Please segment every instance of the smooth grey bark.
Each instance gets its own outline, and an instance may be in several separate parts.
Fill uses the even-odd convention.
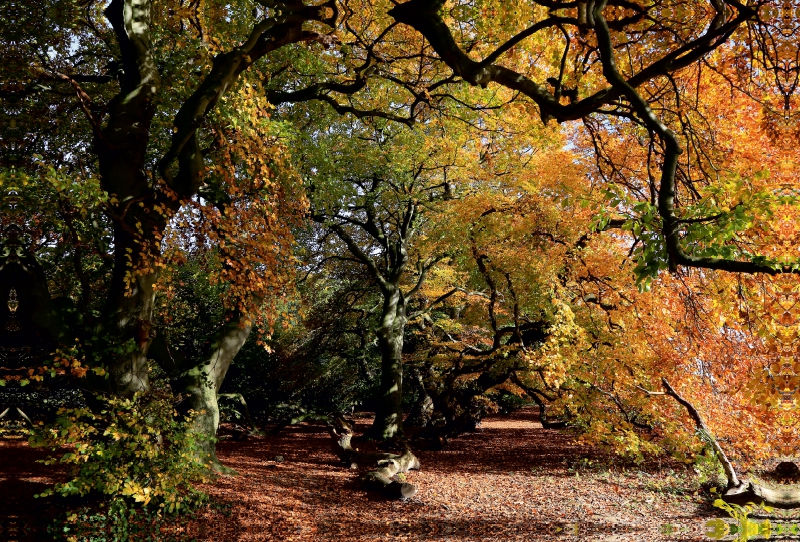
[[[393,288],[384,294],[384,301],[380,324],[376,332],[381,353],[382,363],[380,394],[380,400],[372,430],[372,437],[384,440],[403,436],[402,386],[403,380],[402,354],[406,317],[406,300],[399,288]]]
[[[361,479],[362,485],[366,490],[379,491],[387,498],[392,499],[410,498],[414,496],[417,488],[412,484],[402,481],[391,480],[398,474],[405,473],[412,469],[417,470],[421,467],[418,459],[408,448],[402,455],[386,459],[378,462],[378,468],[365,474]]]
[[[177,350],[171,347],[165,338],[161,335],[156,336],[148,354],[165,370],[172,380],[174,391],[188,398],[188,407],[193,413],[190,432],[197,437],[197,456],[203,463],[208,464],[211,471],[227,474],[236,474],[233,470],[222,465],[215,454],[216,436],[220,421],[218,398],[224,378],[233,360],[246,341],[251,331],[252,327],[239,312],[229,316],[227,321],[210,337],[208,348],[199,359],[187,359]]]
[[[760,504],[783,509],[793,509],[800,508],[800,491],[792,487],[774,488],[770,488],[759,485],[752,482],[742,481],[742,485],[727,490],[721,497],[725,502],[743,505],[750,503]]]
[[[107,316],[107,321],[113,336],[122,339],[127,336],[135,337],[127,342],[127,348],[125,353],[109,359],[110,374],[114,391],[126,395],[141,391],[147,391],[150,387],[148,371],[148,357],[147,352],[153,336],[152,322],[154,299],[154,285],[157,278],[154,274],[135,278],[135,283],[130,289],[130,296],[113,304]]]
[[[369,435],[382,440],[402,435],[402,348],[405,323],[405,307],[406,299],[399,287],[408,261],[407,245],[413,233],[411,226],[416,209],[414,203],[409,203],[406,213],[405,231],[396,231],[397,238],[390,243],[376,222],[372,200],[364,203],[366,219],[362,227],[378,244],[384,257],[384,265],[380,266],[354,239],[341,222],[333,222],[338,218],[320,213],[312,213],[314,220],[327,226],[345,245],[350,253],[361,263],[365,265],[381,291],[383,302],[380,323],[376,331],[382,360],[380,395],[375,419]]]
[[[189,405],[194,414],[190,430],[197,436],[197,449],[200,459],[214,471],[226,474],[235,474],[233,470],[221,464],[215,452],[216,436],[220,421],[218,399],[218,394],[226,374],[234,358],[244,344],[253,327],[240,317],[236,317],[225,323],[217,333],[213,336],[208,350],[199,363],[183,370],[178,379],[178,390],[189,395]]]

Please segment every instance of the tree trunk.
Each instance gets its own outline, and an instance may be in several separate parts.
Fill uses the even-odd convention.
[[[402,385],[403,370],[402,363],[403,335],[406,321],[405,308],[405,301],[399,288],[394,288],[384,295],[384,302],[381,321],[377,334],[382,360],[380,395],[373,425],[369,432],[372,437],[382,441],[398,437],[403,438]]]
[[[430,419],[434,409],[433,400],[426,390],[420,369],[414,367],[411,372],[411,377],[417,389],[418,397],[406,421],[407,425],[418,427],[426,427],[430,423]]]
[[[477,379],[465,384],[458,381],[459,373],[454,373],[448,376],[441,391],[433,395],[433,401],[436,408],[444,417],[446,422],[444,427],[438,428],[436,432],[439,437],[448,438],[455,437],[463,433],[475,431],[484,414],[483,410],[476,401],[478,396],[482,395],[493,387],[505,382],[516,369],[515,365],[508,365],[503,368],[494,370],[490,368],[481,373]]]
[[[107,359],[114,393],[129,396],[136,392],[149,390],[150,386],[148,372],[148,349],[155,334],[152,323],[154,296],[155,273],[136,277],[127,295],[122,285],[109,298],[106,316],[106,325],[112,341],[116,341],[124,352]],[[127,271],[131,269],[123,264],[121,271]],[[115,274],[117,274],[119,267],[115,265]]]
[[[189,406],[195,412],[190,431],[198,437],[197,447],[198,455],[202,462],[209,465],[211,470],[225,474],[235,474],[234,470],[222,465],[215,454],[216,436],[219,425],[218,393],[231,362],[244,344],[251,330],[250,324],[244,325],[241,317],[235,317],[228,322],[213,336],[208,353],[202,362],[184,371],[179,377],[179,389],[189,395]]]
[[[95,124],[94,148],[97,154],[102,187],[110,196],[108,212],[114,223],[114,266],[109,294],[104,311],[102,335],[108,338],[112,347],[121,348],[123,352],[106,356],[115,392],[125,395],[149,389],[147,352],[152,336],[153,289],[157,276],[148,257],[157,253],[157,241],[166,226],[166,220],[161,214],[148,212],[154,197],[151,180],[147,174],[146,158],[151,122],[155,112],[155,99],[160,88],[159,73],[152,53],[150,33],[151,1],[112,0],[104,12],[118,39],[124,75],[120,92],[108,103],[108,121],[104,129]]]
[[[800,507],[800,490],[789,486],[777,489],[768,488],[755,483],[739,479],[732,464],[716,439],[710,432],[700,414],[694,406],[674,389],[665,378],[661,378],[665,390],[664,394],[670,396],[687,409],[688,413],[695,423],[698,432],[706,436],[719,461],[722,465],[727,479],[727,491],[720,496],[724,501],[741,505],[749,503],[760,504],[779,508],[790,509]],[[651,395],[655,395],[655,392],[646,392]]]
[[[524,383],[516,373],[512,373],[511,378],[512,382],[525,391],[526,394],[536,403],[539,408],[539,418],[542,425],[543,429],[560,429],[568,427],[567,421],[563,420],[550,420],[547,415],[547,404],[544,402],[543,397],[551,401],[555,398],[550,398],[543,392]]]
[[[677,402],[686,408],[690,416],[693,420],[699,433],[707,438],[711,446],[723,468],[727,479],[727,486],[728,490],[740,488],[743,484],[739,479],[732,464],[727,457],[724,451],[717,440],[708,429],[699,412],[691,403],[680,395],[669,383],[666,378],[662,378],[662,385],[664,386],[666,395],[673,397]]]

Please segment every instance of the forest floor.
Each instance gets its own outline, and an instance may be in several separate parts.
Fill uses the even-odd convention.
[[[331,438],[321,425],[305,424],[287,427],[277,435],[251,438],[243,442],[223,441],[218,446],[219,459],[239,472],[239,476],[224,476],[204,487],[216,500],[228,503],[227,511],[210,507],[180,529],[188,538],[204,541],[355,541],[402,540],[474,541],[547,540],[711,540],[705,535],[707,519],[724,515],[709,505],[709,496],[699,489],[692,469],[676,463],[658,462],[637,466],[621,463],[615,456],[600,449],[579,444],[574,437],[561,431],[541,429],[534,409],[523,409],[508,416],[487,417],[478,431],[453,440],[444,451],[416,451],[423,468],[409,473],[406,480],[418,487],[415,497],[405,501],[390,501],[359,489],[358,472],[340,465],[331,449]],[[52,469],[35,462],[46,454],[19,440],[0,440],[0,540],[29,540],[55,506],[31,497],[52,482]],[[357,418],[357,433],[367,429],[370,419]]]

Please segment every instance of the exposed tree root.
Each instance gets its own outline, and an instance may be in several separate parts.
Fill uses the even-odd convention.
[[[397,481],[390,479],[398,474],[407,472],[410,470],[420,468],[420,463],[410,450],[406,450],[403,455],[378,461],[378,469],[369,472],[361,478],[362,483],[365,489],[382,492],[387,498],[396,499],[413,497],[416,492],[415,485],[402,481]]]
[[[744,482],[740,487],[730,489],[724,493],[721,497],[724,501],[741,505],[749,503],[763,504],[773,507],[787,509],[796,508],[800,507],[800,491],[793,489],[771,489],[752,482]]]
[[[387,453],[362,453],[352,446],[351,442],[353,435],[352,425],[341,417],[336,417],[328,428],[333,440],[333,450],[343,463],[354,469],[360,466],[374,466],[378,467],[361,477],[362,486],[367,490],[380,492],[386,497],[391,499],[410,498],[417,492],[414,485],[403,481],[393,480],[396,475],[420,468],[420,462],[407,446],[402,455]]]

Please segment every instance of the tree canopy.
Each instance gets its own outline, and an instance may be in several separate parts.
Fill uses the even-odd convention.
[[[239,391],[268,390],[286,408],[311,408],[301,390],[323,381],[340,390],[325,408],[340,411],[366,401],[376,413],[373,437],[402,438],[404,409],[444,438],[468,429],[512,395],[538,403],[544,423],[569,424],[627,454],[693,451],[692,428],[674,421],[683,404],[652,397],[661,389],[704,412],[710,432],[731,442],[731,456],[741,463],[775,455],[795,455],[797,281],[798,56],[796,11],[790,3],[728,0],[517,0],[291,0],[156,2],[149,0],[2,2],[8,21],[0,33],[5,60],[0,68],[0,224],[3,315],[0,345],[18,350],[24,326],[26,357],[15,353],[3,382],[22,386],[68,372],[88,390],[129,398],[167,384],[193,412],[190,431],[201,435],[198,454],[222,472],[212,441],[221,420],[218,398],[231,363]]]

